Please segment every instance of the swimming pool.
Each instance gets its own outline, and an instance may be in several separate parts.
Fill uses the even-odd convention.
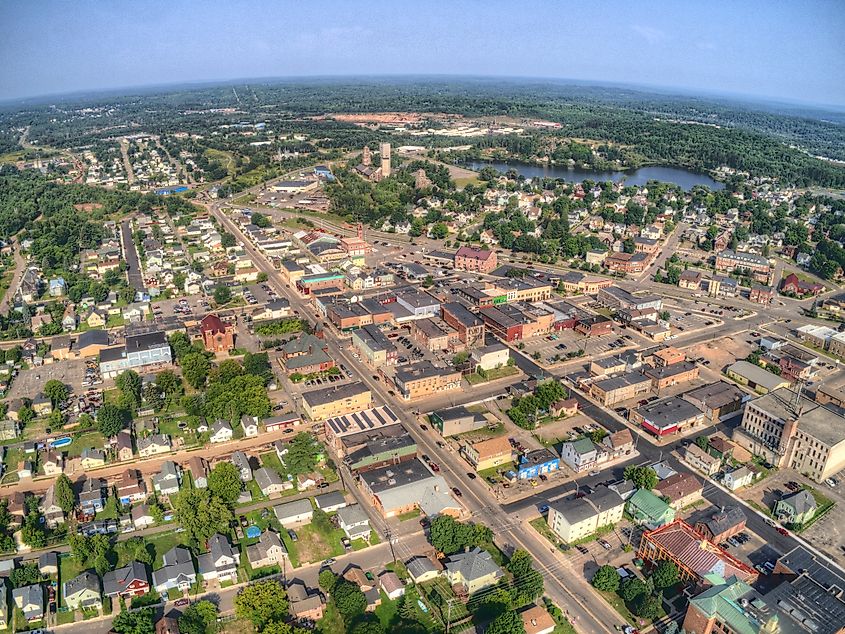
[[[64,447],[72,443],[72,437],[64,437],[51,441],[50,444],[53,448],[57,448]]]

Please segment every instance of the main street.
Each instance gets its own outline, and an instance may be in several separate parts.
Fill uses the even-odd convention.
[[[493,528],[498,546],[505,549],[524,548],[534,557],[536,564],[544,576],[547,594],[572,616],[581,632],[614,632],[613,625],[621,622],[621,617],[605,603],[592,601],[582,593],[577,594],[560,580],[561,566],[557,560],[549,561],[550,547],[542,542],[519,514],[509,516],[494,498],[487,485],[478,480],[468,480],[465,475],[468,466],[452,453],[437,446],[433,433],[423,433],[407,411],[409,405],[400,403],[399,416],[421,449],[437,458],[443,476],[450,486],[459,486],[463,493],[461,501],[473,517]],[[303,315],[316,315],[308,302],[287,286],[280,274],[232,220],[220,208],[225,204],[219,202],[208,206],[222,226],[240,241],[258,269],[266,273],[271,284]],[[359,370],[358,362],[330,336],[327,340],[330,357],[344,363],[356,377],[368,386],[378,401],[395,404],[396,400],[387,393],[388,387],[372,379],[369,372]]]

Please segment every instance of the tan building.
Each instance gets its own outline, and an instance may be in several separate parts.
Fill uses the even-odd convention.
[[[461,451],[465,459],[478,471],[494,468],[511,462],[513,450],[507,437],[503,436],[473,443],[467,443],[462,447]]]
[[[302,407],[305,414],[313,421],[321,421],[328,418],[366,409],[369,407],[372,399],[370,390],[361,381],[326,389],[319,389],[302,393]]]
[[[411,323],[411,329],[410,334],[413,341],[429,351],[452,350],[463,346],[461,339],[457,331],[442,320],[437,318],[418,319]]]
[[[578,540],[593,534],[601,527],[615,524],[622,520],[625,506],[625,502],[619,494],[605,487],[597,487],[596,491],[591,495],[580,498],[570,498],[556,502],[550,505],[547,521],[550,528],[560,539],[568,543]]]
[[[423,398],[444,391],[459,389],[461,384],[462,376],[460,371],[449,367],[441,368],[435,366],[428,360],[415,364],[398,367],[394,376],[394,381],[403,399],[408,400]]]
[[[721,459],[711,455],[706,451],[702,449],[697,445],[693,443],[686,447],[684,458],[689,465],[707,475],[711,476],[719,471],[721,464]]]
[[[817,482],[822,482],[845,467],[845,418],[839,412],[817,403],[786,388],[779,388],[770,393],[749,402],[746,406],[741,425],[733,431],[733,442],[781,468],[789,468],[806,475]]]
[[[605,406],[609,407],[623,401],[643,396],[651,391],[652,379],[641,372],[634,372],[594,382],[590,386],[590,395]]]

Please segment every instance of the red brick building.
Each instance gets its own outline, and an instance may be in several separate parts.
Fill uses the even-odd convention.
[[[816,296],[823,292],[826,288],[821,284],[809,282],[800,279],[796,274],[793,273],[783,278],[780,289],[781,293],[787,293],[800,296],[809,295]]]
[[[753,285],[750,291],[749,298],[750,301],[758,304],[767,305],[771,304],[774,298],[774,290],[772,287],[760,285]]]
[[[454,266],[456,270],[474,271],[488,273],[497,267],[497,257],[495,251],[463,246],[455,253]]]
[[[200,331],[204,346],[208,352],[226,352],[234,348],[235,342],[235,328],[234,324],[224,322],[216,314],[208,314],[200,321]]]

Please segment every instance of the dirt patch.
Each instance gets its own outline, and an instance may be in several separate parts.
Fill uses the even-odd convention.
[[[710,362],[709,368],[719,373],[724,368],[732,364],[737,360],[746,358],[754,348],[743,336],[733,336],[731,337],[723,337],[707,342],[700,343],[685,349],[688,356],[695,359],[702,357]]]
[[[567,434],[575,427],[581,427],[586,424],[593,422],[585,415],[580,413],[570,417],[542,424],[538,429],[534,430],[537,437],[544,441],[550,442],[563,441],[567,440]]]

